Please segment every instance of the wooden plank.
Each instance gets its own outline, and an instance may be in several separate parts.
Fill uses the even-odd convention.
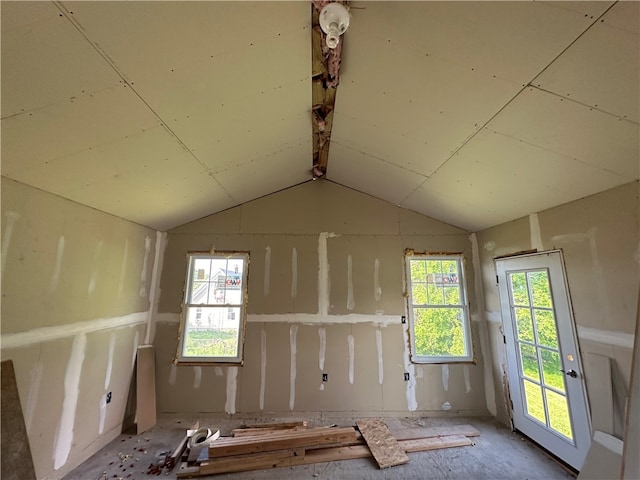
[[[297,465],[299,460],[304,457],[305,453],[304,449],[288,449],[277,451],[218,458],[201,463],[198,473],[198,475],[207,475],[267,469],[280,467]]]
[[[325,426],[321,427],[316,427],[312,428],[304,427],[295,427],[284,429],[276,429],[260,428],[254,429],[250,428],[244,429],[234,429],[232,432],[233,437],[248,437],[270,435],[284,435],[291,432],[305,431],[308,432],[319,431],[323,431],[333,427]]]
[[[402,433],[395,433],[396,439],[424,438],[435,437],[439,437],[453,435],[472,437],[475,437],[481,435],[479,431],[471,425],[464,424],[462,425],[429,427],[417,429],[403,430]]]
[[[358,427],[371,451],[380,468],[387,468],[392,466],[404,464],[409,462],[409,458],[398,442],[393,436],[384,422],[379,419],[370,419],[356,422]]]
[[[36,478],[31,452],[20,401],[12,359],[0,363],[1,384],[0,389],[0,407],[1,423],[0,427],[1,437],[1,478],[5,480],[35,480]]]
[[[168,457],[165,465],[169,470],[173,469],[178,462],[182,455],[186,449],[189,437],[187,432]],[[197,421],[191,426],[190,430],[197,430],[199,427],[199,421]]]
[[[307,449],[325,446],[332,446],[352,444],[356,442],[356,431],[351,427],[345,428],[332,428],[320,431],[301,431],[289,432],[273,436],[264,436],[240,438],[230,437],[214,441],[209,448],[209,458],[215,458],[224,456],[237,455],[270,451],[303,448]]]
[[[456,447],[473,445],[473,443],[468,437],[459,435],[446,435],[448,436],[436,437],[430,437],[418,439],[411,439],[398,441],[399,445],[408,453]]]
[[[284,429],[298,427],[307,427],[308,425],[307,421],[293,421],[289,422],[285,422],[263,423],[259,423],[251,425],[247,425],[247,426],[243,428],[257,428],[280,429]]]
[[[156,424],[156,399],[155,376],[155,350],[153,345],[143,345],[138,347],[137,351],[136,372],[136,415],[137,421],[136,430],[138,434],[150,429]]]

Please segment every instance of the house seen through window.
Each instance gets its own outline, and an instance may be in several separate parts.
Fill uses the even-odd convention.
[[[224,363],[241,364],[243,359],[243,347],[246,316],[247,280],[249,257],[247,252],[219,252],[214,254],[202,253],[191,253],[187,256],[188,264],[177,360],[182,363]]]
[[[473,360],[472,347],[466,290],[464,279],[463,259],[462,255],[442,255],[418,254],[408,251],[406,257],[408,300],[408,310],[410,322],[411,358],[414,363],[436,363],[469,362]]]

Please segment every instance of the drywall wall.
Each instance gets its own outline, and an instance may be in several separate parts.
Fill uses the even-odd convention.
[[[2,360],[13,359],[22,407],[38,479],[59,479],[119,434],[125,412],[136,348],[145,341],[147,326],[150,322],[150,300],[152,296],[155,253],[157,238],[156,232],[2,177]],[[106,405],[106,395],[112,391],[112,401]]]
[[[162,412],[226,412],[230,414],[309,412],[416,415],[450,413],[487,414],[484,391],[483,359],[476,321],[472,326],[476,365],[410,365],[405,324],[400,323],[406,307],[403,291],[404,250],[465,253],[471,312],[477,311],[471,244],[468,232],[327,181],[317,181],[301,185],[168,231],[156,330],[158,409]],[[246,250],[250,252],[248,319],[245,347],[245,361],[243,367],[185,366],[171,363],[175,355],[188,251],[208,251],[213,247],[217,250]],[[322,382],[322,373],[328,373],[328,382]],[[405,372],[410,373],[410,381],[404,381]]]
[[[640,277],[639,188],[638,181],[617,188],[482,231],[477,234],[480,256],[484,292],[485,316],[488,321],[493,354],[492,365],[496,388],[497,410],[499,419],[508,422],[505,382],[506,362],[502,333],[499,296],[493,258],[535,248],[541,250],[561,249],[563,253],[589,397],[594,416],[611,419],[612,431],[606,432],[622,439],[625,406],[632,362],[632,353]],[[588,353],[610,358],[612,387],[589,375],[589,362],[584,360]],[[598,398],[608,398],[607,388],[611,388],[612,402],[599,402]],[[612,411],[599,411],[600,405],[608,405]]]

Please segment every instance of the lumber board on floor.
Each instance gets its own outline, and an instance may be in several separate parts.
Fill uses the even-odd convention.
[[[404,464],[409,462],[409,458],[396,439],[390,432],[386,424],[380,419],[359,420],[356,423],[375,459],[381,469],[393,466]]]
[[[408,453],[413,452],[417,452],[463,446],[470,446],[474,444],[468,437],[461,435],[447,435],[440,437],[432,437],[402,440],[398,441],[399,445]]]
[[[397,439],[424,438],[454,435],[473,437],[479,436],[480,432],[472,426],[467,424],[462,425],[446,426],[427,427],[412,429],[404,429],[400,432],[395,432],[394,434]]]
[[[282,433],[277,435],[239,438],[231,437],[216,440],[209,447],[209,458],[214,458],[226,456],[300,448],[319,448],[325,446],[335,446],[356,443],[356,433],[354,427],[332,428],[319,430],[305,430]]]
[[[285,422],[263,423],[258,423],[246,426],[245,428],[258,428],[279,429],[284,429],[298,427],[308,427],[308,421],[293,421],[291,422]]]
[[[257,428],[255,429],[251,428],[235,429],[231,432],[233,437],[247,437],[267,435],[282,435],[289,432],[304,431],[320,431],[328,429],[333,427],[325,426],[311,428],[300,426],[294,426],[296,427],[274,429],[264,428]]]
[[[298,465],[300,460],[305,456],[305,449],[288,449],[269,452],[264,452],[255,454],[237,455],[212,459],[202,463],[197,471],[199,476],[206,475],[268,469],[273,468]],[[184,476],[179,472],[178,478],[188,478],[188,476],[195,476],[193,473],[189,473]]]

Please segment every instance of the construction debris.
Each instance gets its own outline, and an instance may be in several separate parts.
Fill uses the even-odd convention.
[[[189,478],[217,474],[266,469],[369,457],[374,456],[381,469],[409,462],[407,453],[438,449],[474,445],[468,437],[478,436],[479,432],[473,427],[466,425],[448,428],[438,427],[421,429],[418,433],[421,438],[396,439],[382,420],[374,419],[355,422],[362,435],[353,427],[308,427],[306,422],[293,422],[286,424],[261,424],[233,430],[233,437],[220,437],[210,443],[208,448],[202,451],[196,462],[182,462],[176,478]]]
[[[378,419],[369,419],[371,420],[358,421],[357,425],[374,457],[380,468],[385,468],[410,462],[405,450],[398,444],[398,443],[382,420]]]

